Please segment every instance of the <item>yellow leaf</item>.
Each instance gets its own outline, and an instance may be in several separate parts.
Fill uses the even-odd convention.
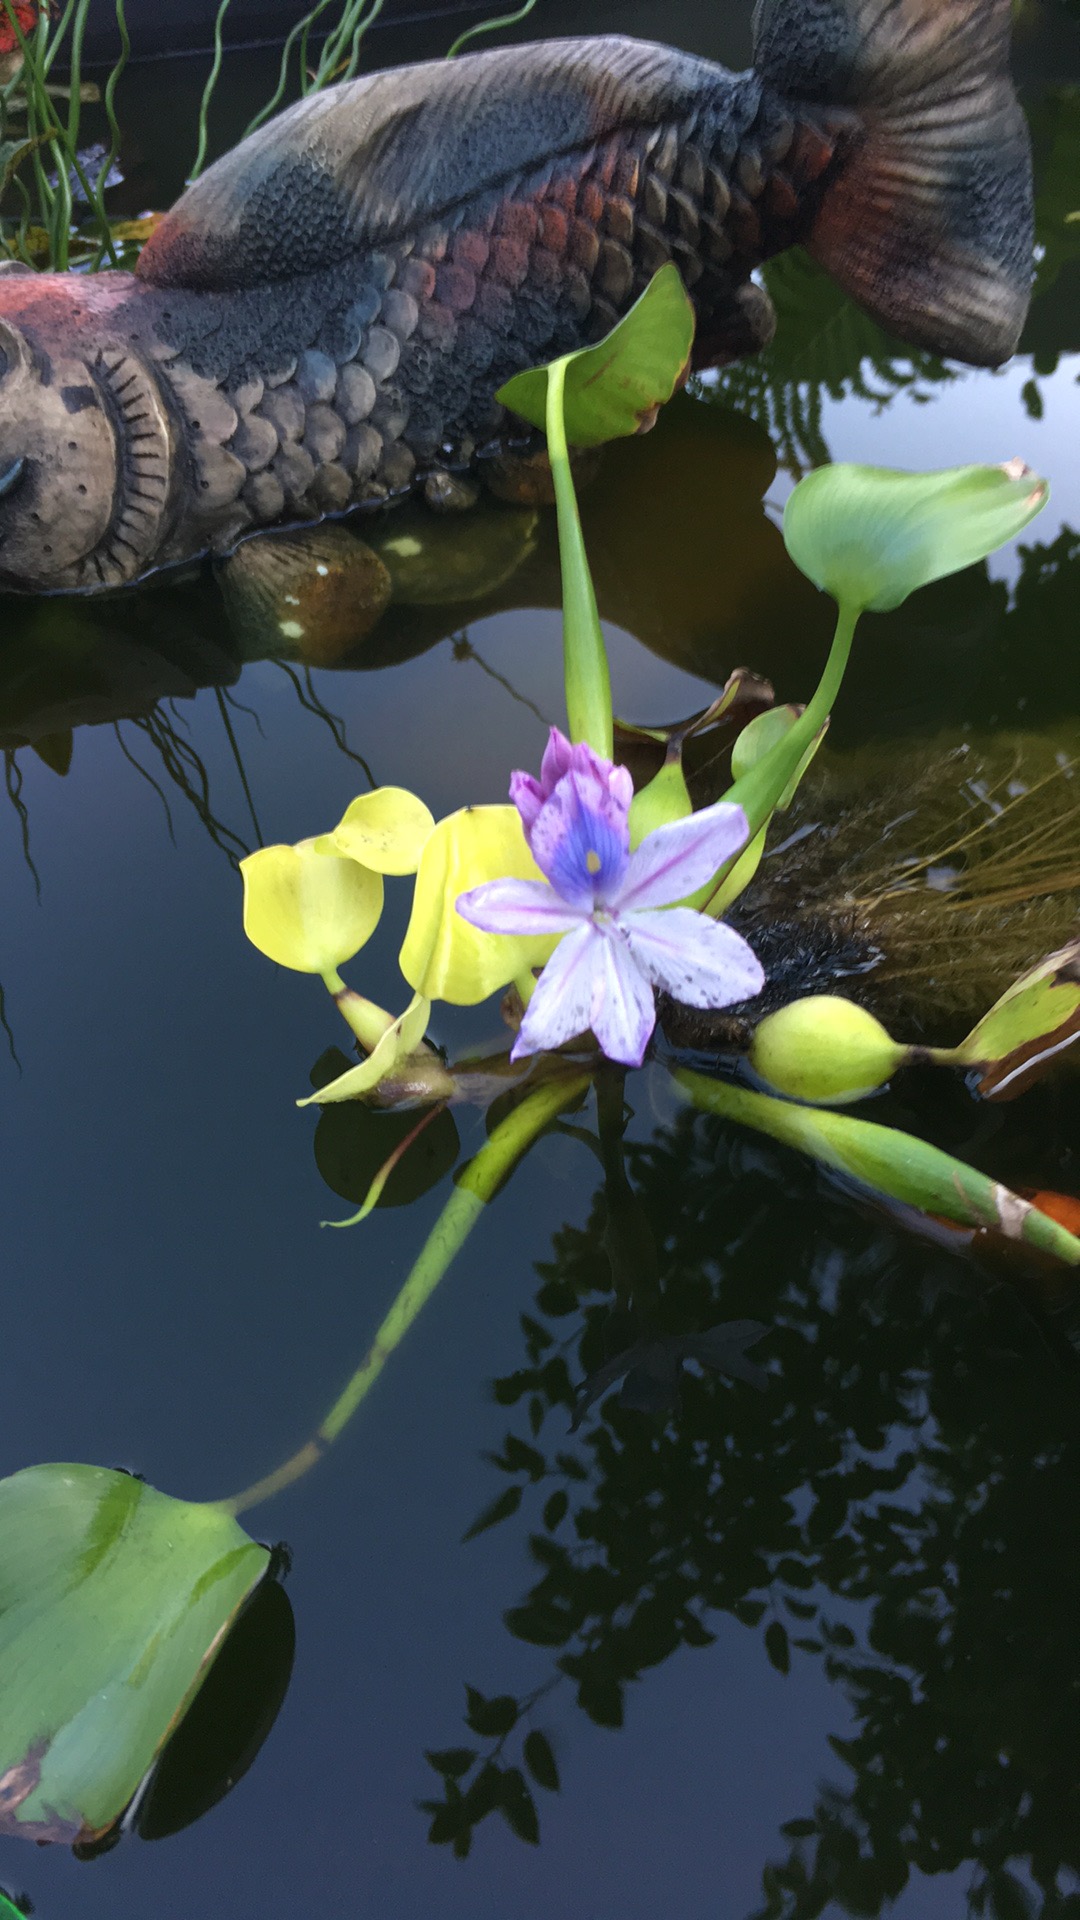
[[[390,1026],[367,1059],[307,1097],[296,1102],[298,1106],[325,1105],[362,1097],[378,1085],[400,1060],[414,1053],[422,1041],[430,1014],[430,1002],[417,992],[406,1011]]]
[[[383,787],[354,799],[336,828],[315,842],[317,849],[345,856],[378,873],[400,876],[416,872],[424,845],[434,829],[434,818],[421,800],[406,790],[396,787]]]
[[[400,956],[401,971],[412,988],[428,997],[466,1006],[478,1003],[532,967],[544,964],[557,942],[557,937],[530,938],[487,934],[470,925],[455,911],[458,895],[486,882],[507,877],[543,879],[528,849],[517,810],[509,805],[466,808],[440,821],[424,847],[417,876],[412,914]]]
[[[378,923],[383,903],[382,877],[341,856],[318,852],[310,839],[294,846],[276,845],[255,852],[240,863],[244,886],[244,929],[251,942],[277,964],[306,973],[323,974],[337,969],[366,943]]]

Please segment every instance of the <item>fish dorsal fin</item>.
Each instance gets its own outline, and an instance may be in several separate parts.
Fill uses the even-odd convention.
[[[620,128],[689,118],[732,84],[713,64],[652,43],[619,37],[598,37],[510,47],[383,72],[313,94],[249,137],[206,172],[175,204],[144,250],[137,272],[152,284],[211,290],[250,287],[326,268],[360,249],[390,241],[559,156],[590,145]]]

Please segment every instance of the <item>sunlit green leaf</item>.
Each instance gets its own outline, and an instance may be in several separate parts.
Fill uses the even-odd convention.
[[[128,1474],[84,1465],[44,1465],[23,1470],[0,1482],[0,1833],[83,1845],[112,1829],[198,1689],[232,1621],[269,1568],[270,1553],[250,1540],[229,1514],[167,1497]]]
[[[686,375],[694,331],[694,312],[675,265],[663,266],[625,317],[599,343],[567,356],[564,405],[567,440],[574,446],[592,446],[647,430]],[[541,429],[546,426],[547,367],[517,373],[495,396],[505,405]]]
[[[789,497],[784,514],[784,536],[790,555],[802,572],[849,611],[883,611],[899,606],[915,589],[983,559],[1021,531],[1047,503],[1049,485],[1016,459],[1003,465],[970,466],[924,473],[912,473],[848,464],[824,466],[802,479]]]
[[[318,852],[310,839],[293,846],[275,845],[258,850],[239,863],[244,885],[244,929],[251,943],[279,965],[298,971],[317,974],[335,971],[364,945],[378,924],[383,904],[383,882],[381,876],[342,856]]]

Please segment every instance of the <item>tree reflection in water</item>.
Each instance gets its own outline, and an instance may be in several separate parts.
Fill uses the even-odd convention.
[[[774,1667],[813,1658],[845,1696],[857,1731],[831,1743],[844,1770],[785,1826],[786,1857],[765,1867],[759,1920],[807,1920],[827,1909],[872,1916],[898,1896],[914,1869],[929,1874],[972,1868],[971,1911],[1057,1920],[1080,1911],[1080,1793],[1074,1760],[1080,1731],[1075,1629],[1080,1603],[1080,1325],[1069,1280],[974,1265],[864,1212],[793,1157],[688,1113],[626,1153],[632,1204],[650,1224],[660,1283],[642,1299],[612,1297],[610,1200],[598,1193],[587,1226],[559,1230],[530,1315],[523,1316],[524,1364],[494,1386],[497,1400],[522,1414],[495,1460],[508,1486],[481,1520],[492,1525],[524,1503],[538,1576],[504,1620],[513,1635],[552,1650],[554,1673],[595,1723],[622,1726],[630,1683],[683,1648],[707,1647],[718,1612],[762,1632]],[[770,1324],[754,1355],[769,1368],[764,1395],[704,1367],[682,1371],[666,1410],[644,1414],[613,1391],[573,1439],[568,1431],[580,1383],[637,1340],[672,1342],[751,1315]],[[430,1835],[465,1852],[476,1819],[500,1805],[519,1830],[498,1778],[516,1772],[505,1795],[512,1803],[530,1761],[516,1752],[536,1696],[525,1702],[470,1696],[471,1746],[432,1755],[446,1777]],[[994,1143],[1012,1178],[1040,1164],[1076,1181],[1073,1151],[1078,1093],[1068,1084],[1045,1089]],[[976,1130],[961,1092],[937,1132]]]

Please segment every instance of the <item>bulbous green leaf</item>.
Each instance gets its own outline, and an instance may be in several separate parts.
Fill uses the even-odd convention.
[[[821,467],[800,481],[789,498],[784,513],[784,537],[790,555],[803,573],[851,613],[895,609],[917,588],[981,560],[1020,532],[1047,503],[1049,486],[1018,459],[1001,465],[971,466],[916,474],[845,463]]]
[[[587,447],[646,431],[686,375],[694,333],[694,312],[676,267],[670,263],[659,270],[633,307],[600,342],[567,357],[564,405],[566,436],[571,445]],[[546,427],[547,367],[518,373],[499,389],[496,398],[542,430]]]
[[[880,1022],[865,1009],[840,995],[811,995],[795,1001],[765,1017],[756,1028],[749,1055],[750,1065],[772,1088],[788,1097],[823,1105],[840,1105],[859,1099],[881,1087],[904,1062],[909,1051],[894,1041]]]
[[[381,876],[347,857],[317,850],[314,842],[308,839],[293,846],[275,845],[258,850],[239,863],[244,885],[244,929],[251,943],[278,965],[316,975],[334,971],[347,961],[368,941],[381,916],[384,889]]]
[[[630,847],[635,850],[645,837],[659,826],[688,817],[693,809],[683,769],[680,747],[664,764],[650,781],[634,794],[629,813]]]
[[[27,1468],[0,1483],[0,1832],[43,1841],[87,1845],[114,1827],[198,1689],[231,1624],[270,1566],[269,1551],[250,1540],[230,1514],[167,1497],[130,1475],[91,1466],[54,1464]]]
[[[384,787],[359,796],[350,804],[338,826],[315,841],[316,851],[343,855],[378,873],[397,876],[415,873],[423,847],[434,826],[434,818],[424,803],[407,789]]]

